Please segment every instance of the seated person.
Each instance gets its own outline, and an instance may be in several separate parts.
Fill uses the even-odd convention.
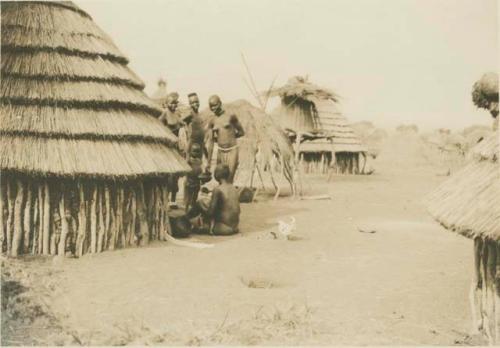
[[[239,195],[237,190],[228,180],[230,176],[230,171],[228,166],[224,164],[218,164],[215,170],[214,177],[220,183],[213,191],[210,198],[206,196],[200,198],[188,213],[186,217],[190,218],[193,224],[193,232],[203,233],[210,232],[215,235],[231,235],[239,232],[238,228],[240,212]]]

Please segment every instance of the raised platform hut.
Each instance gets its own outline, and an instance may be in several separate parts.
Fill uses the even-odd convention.
[[[69,253],[77,256],[145,243],[153,239],[162,239],[168,231],[168,196],[166,179],[170,174],[186,171],[190,168],[174,149],[176,137],[155,118],[162,112],[143,92],[144,83],[126,66],[128,62],[106,34],[98,28],[89,15],[71,2],[11,2],[1,1],[2,54],[1,67],[2,77],[0,103],[0,168],[1,172],[0,209],[0,241],[2,253],[14,256],[24,254],[63,255]]]
[[[272,113],[281,126],[287,133],[294,144],[297,158],[305,173],[325,174],[332,170],[340,174],[360,174],[362,167],[362,157],[366,152],[366,148],[337,107],[338,97],[335,93],[327,89],[316,86],[303,77],[293,77],[283,86],[270,91],[270,96],[281,96],[281,106]]]

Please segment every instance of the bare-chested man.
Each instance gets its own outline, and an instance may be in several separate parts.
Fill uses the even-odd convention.
[[[202,221],[197,223],[197,228],[198,232],[207,233],[202,229],[210,229],[212,234],[217,235],[231,235],[239,232],[240,211],[239,194],[236,188],[228,181],[230,173],[228,165],[218,164],[215,170],[214,177],[219,182],[219,186],[214,189],[209,199],[200,199],[187,214],[188,218],[192,219],[198,216]]]
[[[177,111],[178,101],[179,96],[176,92],[168,94],[166,101],[166,107],[163,113],[160,115],[159,120],[173,132],[177,136],[179,136],[179,131],[182,125],[180,118],[176,112]],[[169,175],[167,183],[171,194],[171,207],[176,207],[176,197],[179,190],[178,179],[179,181],[179,175],[173,174]]]
[[[221,99],[216,95],[214,95],[209,98],[209,107],[215,116],[208,122],[208,130],[209,134],[207,143],[208,157],[208,165],[210,165],[213,153],[213,148],[215,141],[218,145],[217,164],[226,164],[229,169],[229,173],[228,182],[232,183],[238,166],[238,147],[237,138],[244,136],[244,131],[236,115],[227,112],[223,109]]]
[[[191,108],[191,114],[184,119],[187,135],[187,154],[191,154],[191,148],[193,144],[198,144],[202,150],[202,153],[208,158],[208,154],[205,145],[205,132],[202,118],[200,117],[199,110],[200,104],[198,96],[196,93],[189,93],[188,98],[189,104]]]

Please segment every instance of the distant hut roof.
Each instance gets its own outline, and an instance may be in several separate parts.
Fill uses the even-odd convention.
[[[168,95],[167,86],[167,81],[161,78],[158,81],[157,85],[157,89],[151,95],[151,99],[155,101],[157,104],[162,105],[166,100]]]
[[[273,114],[283,128],[289,131],[307,133],[309,137],[316,140],[308,141],[301,145],[301,152],[314,152],[329,151],[344,152],[365,152],[366,148],[352,128],[347,120],[336,107],[339,98],[336,93],[328,89],[320,87],[309,82],[305,77],[292,77],[284,86],[270,91],[270,96],[281,96],[282,104]]]
[[[80,176],[122,178],[141,176],[154,176],[187,170],[188,166],[172,146],[177,138],[155,118],[162,110],[143,93],[144,84],[127,66],[127,61],[108,36],[97,27],[90,16],[71,2],[9,2],[1,1],[1,43],[2,55],[1,64],[2,82],[0,88],[0,170],[32,175],[69,177]]]
[[[428,197],[429,205],[429,213],[446,228],[468,237],[484,237],[500,241],[500,176],[499,153],[499,133],[495,132],[479,143],[471,152],[468,164],[441,185]]]
[[[326,88],[321,87],[309,82],[307,77],[295,76],[290,78],[284,86],[274,89],[270,91],[269,96],[279,96],[283,98],[289,97],[302,99],[312,101],[311,99],[328,99],[338,103],[339,96],[334,92]]]

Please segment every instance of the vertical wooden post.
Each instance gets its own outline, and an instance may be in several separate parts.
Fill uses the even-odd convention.
[[[297,163],[296,178],[299,184],[299,195],[302,195],[302,181],[300,177],[300,168],[299,168],[302,163],[301,164],[299,160],[300,158],[300,144],[302,136],[301,132],[297,132],[296,137],[295,152],[296,150],[295,157],[295,162]]]
[[[147,245],[149,242],[149,232],[147,215],[146,208],[144,186],[142,182],[138,183],[137,198],[137,214],[139,221],[139,227],[140,245]]]
[[[90,233],[91,231],[90,240],[90,252],[92,253],[96,253],[97,249],[97,211],[96,213],[97,205],[97,185],[93,183],[92,188],[92,196],[90,212]]]
[[[43,219],[43,255],[49,255],[50,235],[51,210],[50,207],[50,191],[48,182],[44,182],[44,196]]]
[[[496,338],[496,333],[497,329],[495,326],[496,322],[495,303],[495,299],[497,295],[495,292],[496,272],[497,254],[497,248],[495,242],[491,240],[487,240],[488,256],[487,260],[486,269],[487,274],[486,279],[487,304],[488,330],[487,330],[489,338],[490,344],[495,344]]]
[[[111,233],[110,229],[111,221],[111,205],[110,190],[109,185],[111,184],[106,183],[104,186],[104,196],[105,214],[106,212],[105,219],[105,229],[103,245],[103,249],[106,250],[108,247],[108,242],[109,236]]]
[[[40,235],[39,237],[39,233],[40,229],[39,208],[39,200],[38,200],[36,192],[33,193],[34,196],[33,213],[33,233],[31,247],[31,252],[34,256],[40,252],[38,248]],[[35,190],[34,187],[33,190]]]
[[[99,220],[98,227],[97,248],[97,252],[102,252],[104,243],[105,228],[104,215],[103,211],[104,207],[103,201],[104,199],[104,193],[103,191],[104,183],[103,186],[99,187],[98,196],[98,222]]]
[[[79,193],[79,200],[78,223],[78,231],[76,240],[76,244],[75,248],[77,257],[81,257],[84,253],[84,243],[86,238],[87,230],[87,206],[85,198],[85,194],[84,190],[83,183],[79,182],[77,185]]]
[[[62,184],[61,186],[62,192],[59,204],[59,211],[61,222],[61,233],[58,248],[58,254],[59,256],[63,256],[65,255],[66,245],[66,241],[68,233],[69,228],[68,225],[68,221],[66,217],[65,194],[65,188]]]
[[[6,199],[4,192],[4,185],[2,185],[0,180],[0,253],[3,252],[4,244],[6,241],[6,230],[4,223],[4,199]]]
[[[12,192],[12,180],[7,179],[6,183],[7,185],[7,194],[8,208],[8,212],[6,228],[6,235],[7,243],[6,254],[10,254],[11,253],[12,245],[13,227],[14,223],[14,202],[12,198],[13,193]]]
[[[26,200],[24,212],[23,228],[24,232],[23,241],[23,253],[27,254],[30,250],[30,237],[33,231],[34,233],[34,228],[31,221],[32,195],[32,186],[28,182],[26,186],[27,190],[26,195]]]
[[[23,214],[24,188],[24,184],[20,180],[16,180],[17,190],[16,197],[14,205],[14,232],[12,241],[12,245],[11,254],[13,257],[17,257],[19,253],[22,241],[23,233],[23,218],[22,220]]]
[[[39,201],[38,208],[39,212],[38,214],[39,218],[38,235],[38,254],[43,254],[43,244],[44,232],[43,234],[44,228],[44,198],[43,196],[44,192],[44,188],[42,183],[39,183],[38,188],[38,203]]]

